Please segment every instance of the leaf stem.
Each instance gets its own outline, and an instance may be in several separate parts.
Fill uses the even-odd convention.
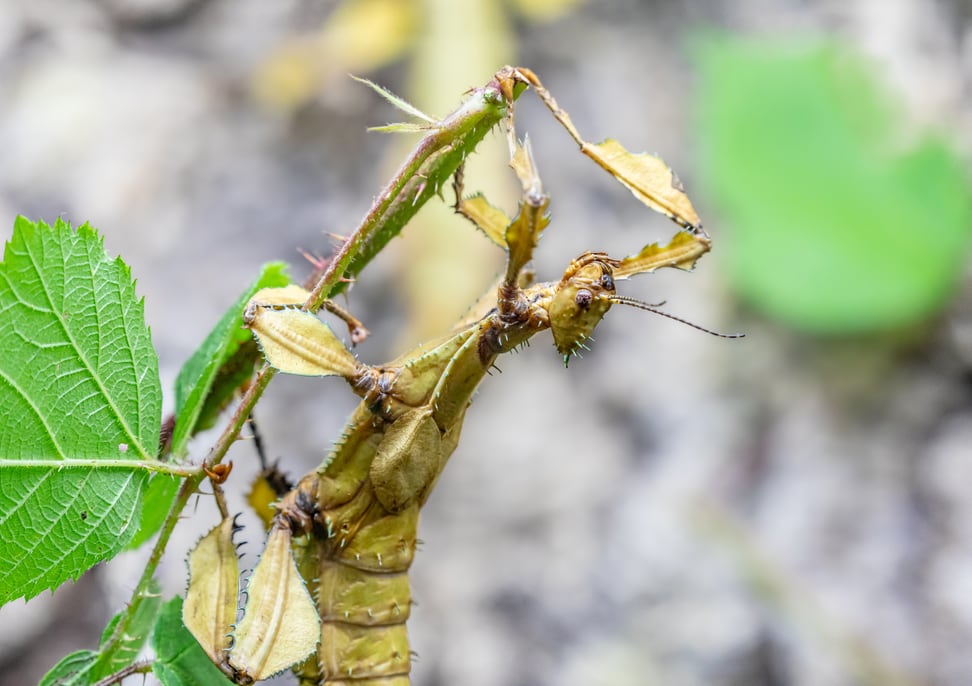
[[[276,370],[265,363],[257,375],[254,381],[243,395],[230,421],[211,450],[204,464],[210,469],[221,462],[232,445],[237,439],[242,428],[248,420],[253,408],[272,378],[276,374]]]
[[[136,469],[143,469],[147,471],[185,478],[196,476],[203,470],[198,466],[175,465],[154,460],[133,460],[117,459],[113,460],[65,458],[56,462],[56,470],[79,468],[90,470],[113,469],[131,470]],[[51,460],[47,459],[29,460],[13,460],[0,458],[0,469],[5,467],[34,468],[49,470],[54,466]]]

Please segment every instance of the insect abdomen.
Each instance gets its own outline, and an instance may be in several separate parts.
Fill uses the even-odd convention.
[[[385,512],[377,504],[372,506],[356,531],[345,531],[336,523],[332,537],[322,543],[317,581],[317,601],[321,624],[321,639],[317,653],[318,684],[358,686],[408,686],[411,661],[406,625],[412,604],[407,572],[414,556],[418,514],[417,505],[393,515]]]

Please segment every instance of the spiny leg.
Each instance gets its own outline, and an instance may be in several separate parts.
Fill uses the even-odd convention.
[[[498,305],[502,314],[512,316],[521,314],[525,304],[519,302],[522,291],[520,286],[521,274],[525,266],[531,259],[540,235],[550,221],[546,211],[550,198],[544,193],[528,139],[522,144],[516,144],[510,164],[520,181],[523,192],[516,217],[511,219],[500,209],[490,204],[482,194],[463,197],[463,170],[461,166],[454,176],[453,186],[456,194],[455,211],[470,221],[498,245],[505,248],[508,254],[506,270],[499,289]]]
[[[325,299],[322,305],[326,310],[340,319],[347,325],[352,346],[364,341],[368,337],[369,332],[359,319],[355,317],[348,311],[338,305],[333,300]]]
[[[521,183],[523,192],[516,218],[507,226],[504,237],[508,250],[507,267],[504,286],[511,289],[518,288],[519,273],[531,259],[540,235],[549,223],[549,217],[546,212],[550,198],[544,193],[528,138],[522,144],[518,144],[510,163]]]

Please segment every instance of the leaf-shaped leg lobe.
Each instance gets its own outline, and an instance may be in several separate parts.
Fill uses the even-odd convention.
[[[275,527],[269,536],[264,553],[254,571],[248,586],[249,598],[243,619],[237,627],[234,646],[230,652],[229,663],[235,670],[257,681],[267,678],[303,660],[314,651],[319,639],[319,621],[317,611],[298,572],[291,547],[291,534],[288,529]]]
[[[370,467],[369,475],[377,499],[388,513],[398,513],[416,502],[422,501],[438,477],[442,460],[441,435],[430,408],[420,407],[405,413],[386,429]]]
[[[292,302],[294,298],[288,289],[263,289],[252,298],[243,315],[244,324],[254,332],[267,359],[271,365],[284,372],[299,375],[319,376],[338,375],[349,379],[354,377],[358,371],[358,363],[354,356],[334,334],[329,326],[310,313],[296,308]]]
[[[183,609],[183,622],[214,663],[218,665],[225,662],[230,644],[230,634],[237,615],[239,569],[237,553],[233,543],[234,523],[233,518],[227,517],[200,540],[188,556],[189,584]]]

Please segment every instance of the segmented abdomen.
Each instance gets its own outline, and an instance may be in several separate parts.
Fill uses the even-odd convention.
[[[299,682],[305,686],[408,686],[411,663],[406,624],[412,604],[407,573],[414,557],[418,516],[418,504],[396,514],[387,513],[375,498],[368,480],[347,503],[319,513],[315,519],[323,524],[316,540],[309,540],[301,555],[301,572],[312,581],[309,585],[316,598],[321,621],[321,635],[317,653],[298,670]]]

